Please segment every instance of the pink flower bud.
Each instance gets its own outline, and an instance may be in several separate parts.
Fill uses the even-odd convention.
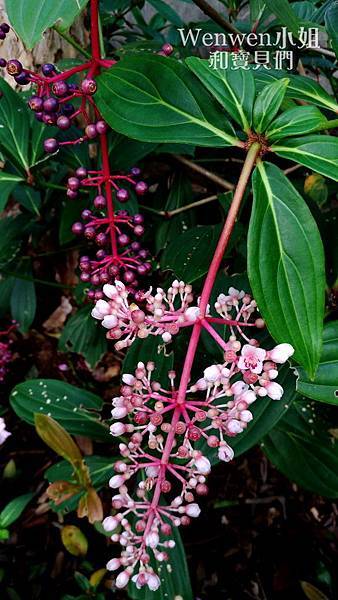
[[[123,383],[124,383],[129,386],[132,386],[135,382],[135,377],[131,374],[123,374],[122,379]]]
[[[118,422],[113,424],[110,426],[110,433],[114,436],[120,436],[124,434],[125,432],[125,424],[121,423],[122,422]]]
[[[285,363],[293,354],[294,353],[294,349],[291,345],[287,343],[283,343],[278,345],[270,351],[269,352],[269,358],[275,362],[279,364]]]
[[[109,516],[103,520],[102,525],[103,529],[108,532],[113,531],[119,525],[119,521],[115,517]]]
[[[218,452],[218,458],[222,461],[227,462],[231,461],[234,457],[234,452],[232,448],[225,442],[220,442],[220,444]]]
[[[112,488],[118,488],[124,484],[125,480],[125,478],[121,475],[115,475],[109,479],[109,486]]]
[[[112,417],[115,419],[119,419],[124,418],[127,414],[128,413],[127,408],[123,406],[119,406],[119,407],[114,408],[111,412]]]
[[[112,558],[114,559],[109,560],[106,566],[107,570],[110,571],[114,571],[120,568],[121,564],[120,560],[116,558]]]

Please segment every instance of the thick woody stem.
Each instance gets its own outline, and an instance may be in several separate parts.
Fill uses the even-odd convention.
[[[148,517],[149,516],[146,529],[144,533],[144,539],[150,530],[154,518],[161,493],[161,488],[165,475],[175,436],[175,429],[185,405],[186,394],[202,328],[205,314],[214,282],[227,246],[237,218],[239,210],[251,173],[260,150],[260,145],[257,143],[253,143],[247,154],[235,192],[233,200],[230,208],[205,281],[202,292],[200,306],[201,317],[193,327],[186,356],[184,363],[174,412],[171,424],[171,429],[167,437],[161,461],[161,468],[154,492]]]

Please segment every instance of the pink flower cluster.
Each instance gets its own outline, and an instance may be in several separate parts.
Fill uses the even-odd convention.
[[[162,326],[168,322],[185,323],[187,310],[193,312],[193,321],[201,320],[202,325],[224,349],[224,362],[206,367],[201,378],[190,384],[183,399],[175,384],[176,374],[173,370],[168,373],[169,385],[166,390],[154,377],[155,364],[139,362],[134,374],[124,374],[120,395],[113,399],[111,434],[115,436],[128,436],[129,440],[119,445],[122,458],[114,465],[115,473],[110,480],[110,486],[118,492],[113,497],[112,505],[116,514],[105,519],[102,526],[112,534],[112,540],[121,544],[123,548],[120,558],[112,558],[106,567],[110,570],[122,569],[116,580],[117,587],[124,587],[130,579],[140,588],[147,585],[152,592],[159,587],[161,581],[151,565],[154,558],[159,562],[168,560],[170,548],[175,544],[172,538],[172,527],[189,524],[191,519],[199,516],[198,496],[207,494],[207,477],[212,467],[207,456],[208,448],[216,450],[220,461],[229,462],[234,456],[230,438],[242,433],[254,417],[250,406],[262,397],[280,400],[283,394],[283,387],[275,381],[278,375],[278,365],[285,363],[294,352],[290,344],[280,344],[270,350],[260,348],[257,340],[248,338],[242,331],[254,314],[257,306],[249,295],[230,288],[228,295],[221,294],[214,305],[221,318],[199,315],[198,307],[188,307],[192,300],[191,287],[174,281],[166,296],[162,290],[147,296],[149,319],[143,311],[141,323],[151,330],[157,326],[163,338]],[[124,342],[131,342],[139,333],[127,301],[127,293],[117,281],[109,296],[111,302],[98,303],[93,311],[96,318],[108,319],[104,324],[112,331],[128,329]],[[228,324],[232,332],[226,343],[212,327],[213,322]],[[136,489],[136,498],[131,497],[128,485],[131,479],[130,489]],[[175,315],[175,320],[161,322],[169,315]],[[178,309],[174,307],[175,294],[180,302]],[[255,319],[256,326],[262,327],[261,319]],[[235,328],[242,340],[236,337]]]

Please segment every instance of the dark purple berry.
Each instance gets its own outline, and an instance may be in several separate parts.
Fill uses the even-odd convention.
[[[136,177],[140,175],[141,173],[141,169],[138,167],[133,167],[131,170],[131,174]]]
[[[137,270],[138,274],[142,276],[146,275],[147,273],[147,269],[144,264],[140,264],[142,265],[138,265]]]
[[[56,97],[61,97],[67,94],[68,90],[68,85],[65,81],[61,81],[63,80],[55,82],[52,86],[52,91]]]
[[[30,83],[30,78],[28,73],[24,71],[23,70],[20,74],[15,76],[14,78],[17,84],[22,85],[26,85]]]
[[[10,27],[7,23],[3,23],[0,25],[0,29],[6,34],[10,31]]]
[[[100,232],[95,238],[95,242],[100,246],[104,246],[107,242],[107,236],[102,232]]]
[[[91,95],[95,93],[97,89],[97,85],[94,79],[84,79],[81,84],[81,89],[83,93]]]
[[[84,209],[81,214],[81,218],[86,221],[86,220],[90,220],[92,217],[92,212],[88,209]]]
[[[136,225],[133,230],[135,235],[137,236],[141,236],[143,235],[145,230],[143,226],[141,225]]]
[[[90,139],[94,139],[97,135],[96,127],[95,124],[90,124],[86,126],[85,131],[86,136]]]
[[[139,214],[135,214],[133,217],[133,223],[134,225],[138,225],[143,224],[144,220],[144,219],[143,215]]]
[[[109,272],[112,277],[118,277],[119,275],[119,269],[117,265],[111,265],[109,268]]]
[[[70,177],[67,182],[67,187],[71,190],[75,191],[79,189],[80,185],[80,180],[76,177]]]
[[[69,83],[68,86],[69,93],[70,92],[74,92],[79,90],[77,89],[79,89],[77,85],[73,83]]]
[[[116,216],[123,217],[127,217],[129,213],[128,212],[127,210],[118,210],[116,214],[118,215]]]
[[[44,111],[49,112],[57,112],[58,108],[59,108],[59,104],[58,100],[52,97],[48,98],[43,102],[43,107]]]
[[[117,239],[120,246],[125,246],[129,244],[130,240],[129,236],[126,234],[120,234]]]
[[[62,107],[62,113],[66,116],[70,117],[74,112],[74,106],[70,103],[65,103]]]
[[[82,223],[80,222],[75,222],[72,226],[72,233],[76,235],[80,235],[83,233],[84,229],[84,227]]]
[[[82,272],[80,276],[80,278],[82,282],[86,282],[86,283],[90,281],[91,279],[91,277],[89,273],[83,272]]]
[[[121,202],[123,203],[128,201],[129,197],[129,193],[127,189],[121,188],[117,190],[116,195],[117,199]]]
[[[94,290],[90,290],[87,292],[87,296],[90,300],[94,300],[95,298],[95,292]]]
[[[128,270],[124,272],[123,279],[125,283],[131,283],[135,280],[135,276],[133,272],[134,271]]]
[[[6,34],[1,28],[0,30],[0,40],[4,40],[6,38]]]
[[[106,257],[107,254],[105,250],[103,249],[101,249],[96,252],[96,258],[99,260],[101,260]]]
[[[91,276],[91,281],[92,285],[94,285],[96,286],[100,284],[100,276],[96,273]]]
[[[43,113],[42,119],[45,124],[48,125],[55,125],[56,123],[57,118],[55,113]]]
[[[104,298],[104,295],[102,291],[98,290],[96,291],[95,292],[95,301],[100,300]]]
[[[66,193],[67,197],[71,200],[75,200],[76,199],[78,195],[77,191],[76,191],[69,189],[68,189]]]
[[[53,76],[55,74],[56,70],[54,65],[50,63],[46,63],[42,65],[42,72],[44,76],[49,77]]]
[[[37,112],[41,112],[43,108],[43,100],[41,97],[37,96],[32,96],[28,101],[28,105],[30,109]]]
[[[40,121],[38,122],[43,122],[43,114],[45,113],[41,112],[36,112],[35,115],[36,120]]]
[[[85,167],[81,166],[76,170],[76,176],[80,179],[86,178],[87,176],[87,169]]]
[[[83,261],[81,260],[79,264],[79,267],[81,271],[86,272],[90,272],[91,270],[91,266],[89,261]]]
[[[148,190],[148,186],[144,181],[140,181],[136,183],[135,188],[137,195],[144,195]]]
[[[138,252],[141,248],[141,244],[139,242],[135,241],[133,243],[132,241],[131,248],[133,252]]]
[[[22,63],[15,59],[12,59],[7,62],[6,69],[9,75],[16,76],[18,75],[22,72],[23,68]]]
[[[108,283],[110,281],[110,277],[107,271],[102,271],[100,275],[100,283],[103,284]]]
[[[64,115],[60,115],[57,119],[56,123],[60,130],[67,130],[71,126],[71,122],[69,118],[68,117]]]
[[[0,58],[0,67],[2,68],[6,67],[7,63],[7,62],[4,58]]]
[[[106,122],[102,120],[98,120],[96,124],[96,130],[98,134],[104,134],[107,132],[108,128],[108,126]]]
[[[99,195],[95,197],[93,203],[94,203],[94,207],[98,210],[101,210],[105,208],[106,206],[106,199],[103,195]]]
[[[53,153],[57,151],[59,149],[59,145],[58,141],[54,138],[47,138],[44,142],[44,150],[49,153]]]
[[[146,259],[148,257],[149,253],[149,251],[145,249],[143,249],[139,251],[139,257],[142,259]]]
[[[87,239],[94,239],[95,235],[96,235],[95,228],[90,226],[87,226],[86,225],[84,234]]]
[[[167,56],[171,55],[173,53],[174,49],[172,45],[168,43],[165,43],[162,47],[161,49],[164,55]]]
[[[148,273],[152,270],[152,266],[151,263],[147,262],[148,263],[144,263],[144,267],[146,268],[146,272]]]

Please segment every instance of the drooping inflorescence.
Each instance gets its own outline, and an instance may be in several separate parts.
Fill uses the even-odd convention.
[[[189,524],[191,519],[199,515],[198,497],[208,492],[206,481],[211,467],[205,448],[214,449],[221,461],[229,462],[234,456],[230,439],[243,432],[253,417],[250,405],[266,396],[274,400],[280,400],[283,394],[283,387],[275,381],[278,375],[278,365],[285,363],[294,352],[290,344],[281,344],[270,350],[262,349],[256,339],[247,337],[243,330],[247,326],[263,327],[264,323],[255,316],[256,304],[248,294],[231,288],[227,295],[220,294],[215,304],[216,311],[222,317],[200,316],[198,306],[189,306],[193,300],[191,287],[175,280],[165,296],[163,290],[157,290],[157,297],[149,294],[151,309],[143,313],[139,324],[132,319],[133,310],[128,307],[126,288],[119,282],[107,287],[109,302],[99,301],[93,311],[95,318],[101,318],[104,325],[124,337],[123,344],[128,346],[145,328],[149,334],[162,336],[167,323],[176,323],[178,328],[187,321],[187,311],[191,311],[191,324],[201,319],[202,325],[222,347],[224,362],[207,367],[200,378],[189,385],[182,399],[175,384],[176,374],[173,370],[168,373],[169,386],[164,388],[154,377],[156,364],[139,362],[134,374],[124,374],[120,395],[113,400],[111,435],[129,438],[119,445],[122,459],[114,465],[115,473],[110,481],[110,486],[119,492],[113,496],[112,504],[115,514],[104,519],[103,526],[123,548],[120,558],[114,558],[108,562],[107,568],[114,571],[122,569],[116,580],[117,587],[124,587],[130,579],[140,588],[147,585],[152,592],[160,586],[160,578],[153,570],[153,558],[161,563],[168,560],[171,548],[175,545],[172,535],[172,527]],[[225,341],[213,329],[213,322],[227,324],[231,329],[229,338]],[[176,294],[181,302],[176,310],[174,303]],[[157,322],[154,317],[158,306],[159,310]],[[136,498],[131,494],[136,485]],[[166,322],[169,316],[176,318]]]

